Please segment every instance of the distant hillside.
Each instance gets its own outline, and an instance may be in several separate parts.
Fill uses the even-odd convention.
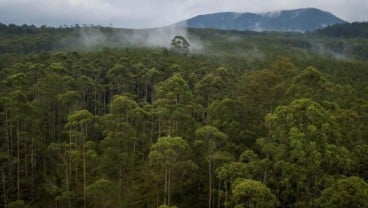
[[[364,38],[368,38],[368,22],[355,22],[353,23],[349,23],[333,25],[316,31],[317,34],[322,35],[333,37],[341,37],[350,38],[355,37]]]
[[[300,32],[311,31],[335,24],[345,23],[345,21],[328,12],[313,8],[308,8],[306,9],[287,10],[275,12],[259,13],[260,14],[252,13],[236,13],[230,12],[209,14],[205,15],[200,15],[184,21],[177,23],[177,25],[192,28],[209,28],[227,30],[235,30],[268,31],[298,31]]]

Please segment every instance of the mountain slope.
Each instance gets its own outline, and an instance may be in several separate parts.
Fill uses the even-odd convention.
[[[228,30],[242,30],[265,31],[300,31],[300,32],[316,30],[334,24],[344,23],[346,22],[330,13],[314,8],[308,8],[306,9],[287,10],[276,12],[258,13],[260,14],[252,13],[237,13],[229,12],[200,15],[184,21],[177,23],[177,25],[192,28],[208,28]]]
[[[355,22],[351,23],[341,24],[329,26],[325,28],[315,31],[316,34],[321,35],[332,37],[356,38],[368,38],[368,22]]]

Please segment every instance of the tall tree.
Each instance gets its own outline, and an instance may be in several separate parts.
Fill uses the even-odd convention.
[[[316,201],[316,207],[323,207],[321,208],[334,207],[338,208],[349,207],[355,208],[362,207],[368,207],[368,185],[365,181],[358,177],[352,176],[338,181],[331,186],[323,190],[320,196]]]
[[[83,186],[83,195],[84,207],[88,206],[87,205],[86,192],[87,177],[86,162],[87,157],[86,156],[86,149],[85,145],[87,140],[88,140],[89,136],[88,131],[89,133],[94,118],[92,114],[87,110],[79,110],[81,111],[76,111],[72,112],[68,115],[67,119],[66,128],[70,131],[68,131],[70,139],[69,143],[74,143],[78,151],[82,152],[82,158]]]
[[[226,155],[221,154],[220,147],[224,145],[228,138],[227,135],[216,128],[211,126],[204,126],[197,129],[195,133],[196,141],[195,139],[195,144],[201,148],[202,155],[206,161],[208,165],[208,207],[211,208],[213,207],[213,187],[214,179],[213,181],[214,170],[216,169],[215,165],[215,161],[221,157],[221,155],[226,156]]]
[[[233,187],[232,192],[232,198],[230,204],[235,208],[253,208],[258,207],[269,208],[276,207],[277,203],[277,199],[270,189],[266,186],[260,182],[248,179],[238,179]]]
[[[324,185],[326,178],[329,174],[336,174],[351,166],[349,154],[346,154],[346,148],[336,145],[341,145],[340,129],[334,117],[325,109],[319,104],[308,99],[300,99],[293,101],[289,106],[280,106],[276,108],[275,112],[266,116],[266,124],[268,128],[268,136],[257,141],[266,157],[272,161],[271,166],[265,169],[263,182],[275,190],[277,196],[283,206],[292,203],[298,203],[298,206],[309,206],[310,200],[318,195],[319,191],[319,187]],[[334,156],[329,156],[333,152]],[[273,178],[270,174],[278,178]]]
[[[152,168],[158,170],[160,177],[164,178],[164,205],[170,206],[171,202],[171,195],[173,183],[173,179],[175,174],[180,174],[180,171],[184,174],[185,168],[188,168],[187,165],[192,163],[188,159],[190,155],[191,149],[187,142],[185,142],[182,138],[178,137],[169,137],[161,137],[151,148],[151,153],[150,151],[149,157],[151,164],[156,167]]]

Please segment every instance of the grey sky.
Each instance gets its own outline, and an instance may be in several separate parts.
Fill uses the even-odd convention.
[[[162,26],[166,25],[201,14],[226,11],[245,12],[262,12],[311,7],[317,8],[328,11],[347,21],[368,21],[368,0],[0,0],[0,22],[6,23],[46,25],[54,25],[52,26],[82,24],[111,25],[117,27],[140,28]]]

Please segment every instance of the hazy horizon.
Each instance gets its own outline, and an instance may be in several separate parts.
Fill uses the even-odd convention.
[[[330,0],[321,2],[316,0],[272,0],[265,2],[253,0],[246,2],[239,0],[228,1],[214,0],[157,0],[153,1],[143,0],[138,0],[133,2],[125,0],[55,0],[51,2],[46,0],[0,0],[0,22],[4,23],[44,25],[53,26],[81,24],[109,26],[127,28],[149,28],[165,26],[180,21],[199,15],[204,14],[220,12],[248,12],[259,13],[304,8],[317,8],[331,13],[342,19],[350,22],[357,21],[364,21],[368,20],[368,1],[352,0],[353,1],[343,0]]]

